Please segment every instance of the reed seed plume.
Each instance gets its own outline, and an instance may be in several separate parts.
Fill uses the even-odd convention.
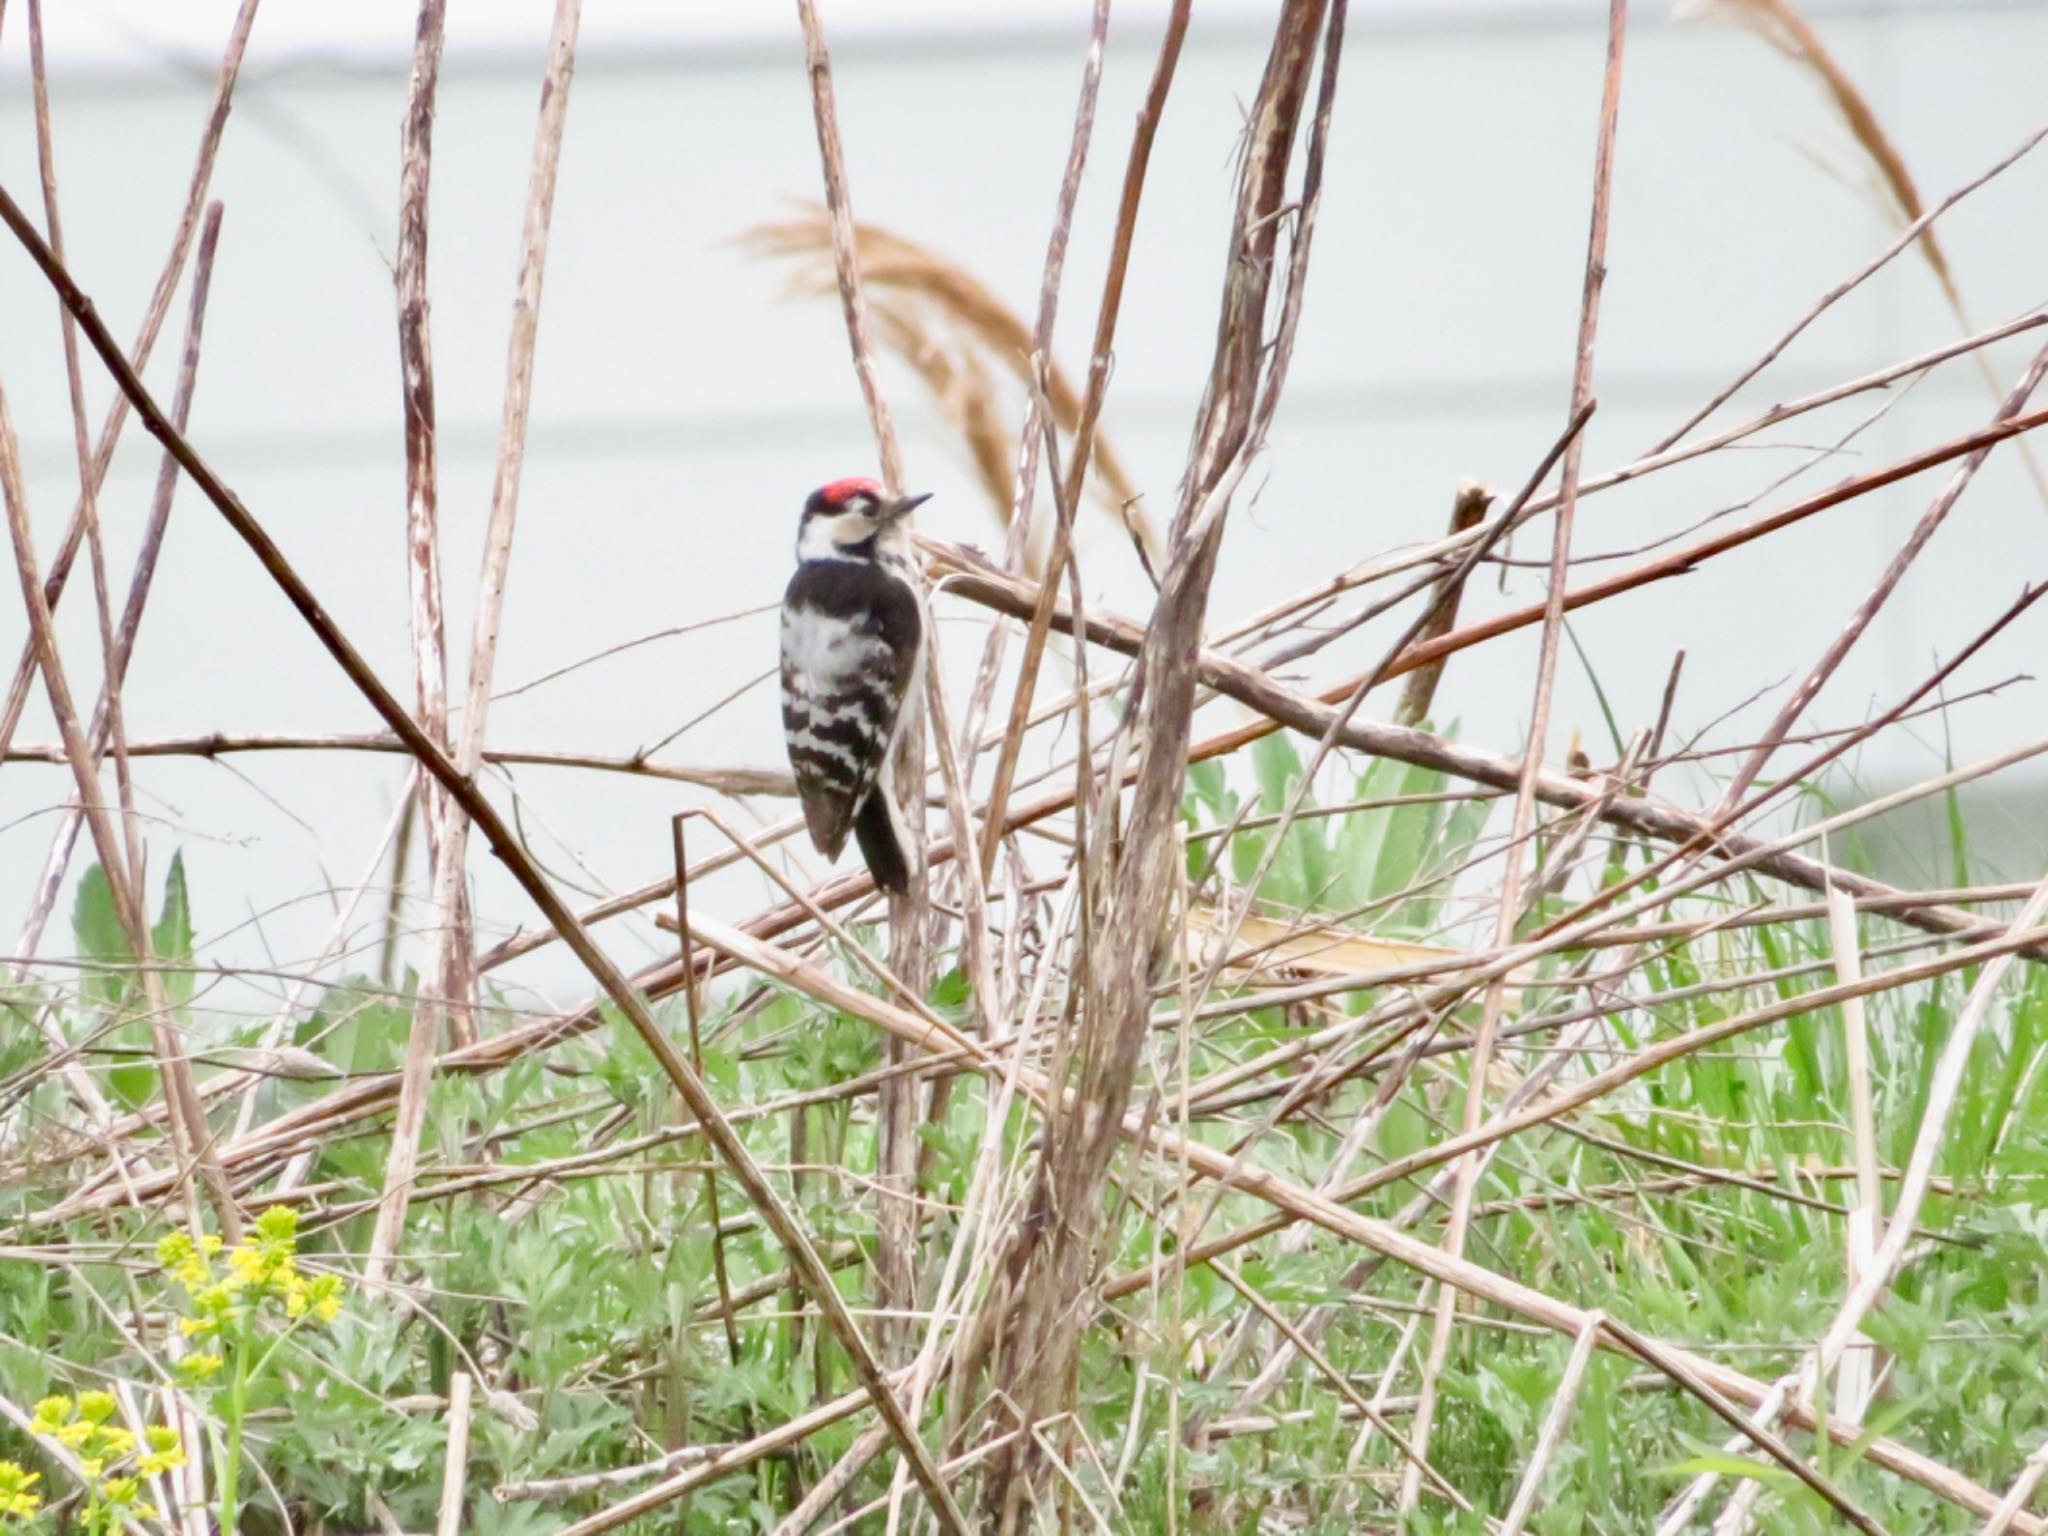
[[[1032,382],[1031,330],[1026,320],[961,265],[893,232],[858,222],[854,226],[862,280],[882,321],[882,339],[919,374],[947,422],[961,435],[979,481],[1006,526],[1011,510],[1013,447],[1001,424],[1003,414],[990,375],[999,370],[1028,391]],[[737,238],[742,247],[761,257],[791,262],[788,291],[795,296],[827,298],[837,294],[829,214],[818,208],[793,218],[754,225]],[[1156,563],[1160,543],[1135,487],[1105,432],[1097,426],[1089,488],[1097,501],[1115,515],[1133,541]],[[1046,359],[1047,402],[1060,433],[1070,436],[1079,424],[1083,398],[1057,360]]]

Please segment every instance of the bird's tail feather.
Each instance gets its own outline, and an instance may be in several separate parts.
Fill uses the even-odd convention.
[[[855,816],[854,831],[863,858],[878,887],[892,895],[907,895],[910,879],[910,862],[904,834],[884,789],[878,785],[866,798]]]

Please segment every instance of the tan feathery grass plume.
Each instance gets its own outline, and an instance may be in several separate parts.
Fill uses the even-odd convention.
[[[1011,512],[1013,440],[1005,428],[991,373],[999,368],[1030,389],[1033,370],[1030,326],[972,273],[910,240],[868,224],[855,224],[862,278],[884,342],[918,373],[947,421],[962,435],[979,482],[1005,524]],[[805,297],[837,294],[837,278],[831,262],[829,218],[824,210],[807,208],[799,217],[755,225],[738,236],[740,244],[758,256],[795,259],[790,290]],[[1139,493],[1107,438],[1098,427],[1091,466],[1091,487],[1149,561],[1159,556],[1159,539],[1139,504]],[[1047,359],[1048,404],[1059,431],[1071,434],[1078,422],[1083,400],[1065,371]]]

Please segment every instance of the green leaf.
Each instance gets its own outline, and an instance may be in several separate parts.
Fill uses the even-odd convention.
[[[132,975],[125,969],[132,964],[133,956],[115,908],[109,883],[100,864],[89,865],[81,878],[74,903],[73,928],[78,951],[87,961],[118,969],[88,969],[84,989],[87,997],[110,1009],[121,1006],[132,989]]]
[[[1317,902],[1327,881],[1327,852],[1321,842],[1322,830],[1312,822],[1289,827],[1258,895],[1262,898],[1288,908],[1305,908]],[[1290,739],[1280,732],[1255,741],[1251,750],[1254,774],[1259,786],[1261,814],[1277,816],[1282,813],[1301,774],[1301,762]],[[1256,870],[1256,860],[1248,868],[1242,857],[1238,858],[1240,879],[1248,879]],[[1314,804],[1312,796],[1303,796],[1303,809]]]
[[[1221,824],[1227,821],[1237,808],[1235,798],[1228,790],[1225,770],[1221,761],[1210,759],[1189,765],[1186,775],[1187,790],[1195,803],[1208,812],[1212,823]]]
[[[1342,872],[1341,894],[1335,904],[1340,911],[1361,906],[1378,893],[1376,882],[1381,852],[1390,822],[1386,809],[1353,811],[1343,816],[1334,839],[1336,865]],[[1387,759],[1375,759],[1355,783],[1352,799],[1362,801],[1383,799],[1393,792],[1405,766]]]
[[[166,994],[173,1006],[181,1008],[190,1001],[194,987],[194,973],[188,968],[193,958],[194,938],[185,870],[181,849],[174,852],[165,882],[163,902],[159,918],[152,931],[152,946],[158,961],[175,968],[164,972]]]
[[[1386,825],[1373,875],[1373,896],[1385,896],[1414,887],[1431,864],[1446,812],[1442,802],[1387,807],[1385,811]],[[1433,770],[1401,764],[1401,771],[1393,776],[1392,796],[1432,795],[1443,788],[1443,776]],[[1391,915],[1391,926],[1404,932],[1418,929],[1417,913],[1423,906],[1413,899],[1403,902]]]

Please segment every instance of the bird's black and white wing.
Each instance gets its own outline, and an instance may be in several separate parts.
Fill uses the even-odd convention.
[[[916,675],[922,648],[922,615],[916,592],[905,579],[872,562],[817,560],[800,565],[785,594],[781,624],[781,675],[784,725],[790,760],[812,841],[824,857],[837,859],[861,806],[874,789],[901,724],[903,700]]]

